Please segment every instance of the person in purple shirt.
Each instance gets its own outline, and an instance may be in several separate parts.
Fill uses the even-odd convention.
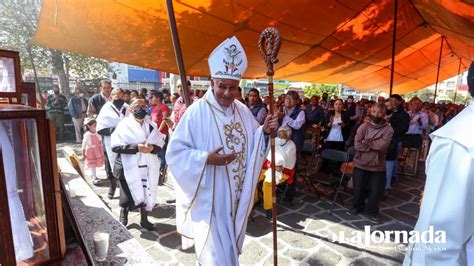
[[[429,119],[426,113],[421,112],[422,102],[419,98],[415,96],[410,102],[410,110],[408,113],[410,117],[410,121],[408,130],[405,135],[403,139],[403,147],[420,149],[422,146],[422,135],[424,130],[428,128],[429,124]]]

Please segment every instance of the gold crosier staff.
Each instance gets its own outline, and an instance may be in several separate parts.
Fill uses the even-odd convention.
[[[276,28],[270,27],[264,30],[261,34],[258,42],[260,53],[266,63],[267,69],[266,75],[268,76],[268,89],[270,100],[270,114],[274,116],[274,105],[273,86],[274,64],[278,62],[277,58],[281,43],[280,34]],[[271,162],[272,192],[272,221],[273,243],[273,251],[274,265],[278,265],[277,238],[277,218],[276,191],[275,166],[275,142],[276,130],[273,129],[270,136],[271,138]]]

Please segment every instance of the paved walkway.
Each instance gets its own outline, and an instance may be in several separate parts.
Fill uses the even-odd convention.
[[[353,238],[355,232],[364,232],[364,226],[371,225],[363,216],[350,216],[345,213],[350,203],[350,194],[343,192],[345,206],[336,205],[331,216],[328,212],[330,205],[325,199],[320,200],[312,193],[299,191],[298,196],[294,199],[292,207],[286,201],[279,207],[278,224],[278,239],[279,265],[398,265],[402,263],[404,255],[403,246],[393,242],[393,236],[390,241],[378,244],[372,243],[368,246],[361,246],[348,242],[341,241],[341,236],[345,236],[345,240]],[[181,251],[180,236],[176,233],[175,206],[166,202],[174,199],[173,189],[167,185],[159,187],[157,205],[151,214],[151,221],[156,224],[156,231],[150,232],[143,229],[139,226],[139,212],[130,212],[128,230],[156,260],[164,265],[195,265],[195,257],[193,251]],[[404,178],[396,186],[388,197],[381,203],[380,224],[371,226],[371,230],[408,230],[412,230],[416,222],[418,214],[418,203],[424,183],[424,164],[420,163],[417,178]],[[253,212],[253,219],[249,220],[246,239],[240,261],[242,265],[272,265],[272,241],[271,222],[265,216],[262,209],[258,207]],[[119,214],[118,199],[118,190],[114,199],[107,199],[108,182],[104,180],[93,188],[118,218]],[[106,178],[103,169],[99,174],[99,178]],[[77,153],[79,146],[73,145]]]

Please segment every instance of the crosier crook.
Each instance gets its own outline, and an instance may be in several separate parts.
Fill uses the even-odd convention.
[[[276,28],[270,27],[267,28],[261,33],[258,44],[260,53],[266,64],[267,68],[268,84],[268,88],[270,100],[270,114],[274,116],[274,105],[273,86],[274,64],[278,63],[278,54],[281,44],[280,33]],[[273,242],[273,255],[274,265],[278,265],[277,236],[277,230],[276,226],[277,220],[276,191],[275,168],[275,129],[271,129],[271,166],[272,188],[272,220]]]

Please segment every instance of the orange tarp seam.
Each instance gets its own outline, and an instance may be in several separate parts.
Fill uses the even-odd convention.
[[[265,65],[259,54],[257,43],[260,32],[270,25],[278,28],[282,37],[282,45],[279,56],[280,62],[275,65],[275,79],[323,83],[339,83],[364,91],[389,91],[392,47],[394,0],[301,0],[295,1],[273,0],[181,0],[174,2],[175,12],[187,75],[210,76],[206,58],[214,48],[226,38],[235,35],[244,46],[249,62],[245,78],[260,78],[265,76]],[[47,47],[174,73],[178,72],[170,34],[165,0],[44,0],[35,39],[36,44]],[[459,63],[463,72],[474,58],[474,5],[460,0],[399,0],[394,81],[394,93],[402,94],[428,86],[436,82],[438,59],[442,37],[444,41],[439,81],[458,74]]]

